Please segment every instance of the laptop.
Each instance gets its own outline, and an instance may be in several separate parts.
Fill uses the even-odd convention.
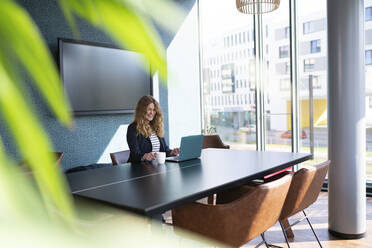
[[[203,135],[193,135],[191,136],[185,136],[181,138],[180,152],[178,156],[168,157],[167,156],[166,161],[173,162],[180,162],[188,160],[195,159],[200,157],[203,143]]]

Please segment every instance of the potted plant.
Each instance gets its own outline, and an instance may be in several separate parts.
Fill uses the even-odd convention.
[[[205,129],[202,129],[202,134],[204,134],[203,150],[205,148],[219,148],[228,149],[230,148],[229,145],[225,145],[222,141],[220,137],[217,133],[217,130],[215,126],[211,125],[212,126],[206,126]]]

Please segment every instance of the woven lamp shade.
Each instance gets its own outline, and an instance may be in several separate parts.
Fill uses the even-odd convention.
[[[236,0],[236,6],[239,11],[246,14],[258,14],[267,13],[277,9],[278,8],[280,4],[280,0]]]

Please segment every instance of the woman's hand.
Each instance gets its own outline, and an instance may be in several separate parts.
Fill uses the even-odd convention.
[[[179,154],[180,150],[179,148],[175,148],[170,152],[170,156],[175,156]]]
[[[156,158],[156,153],[149,152],[151,153],[147,153],[143,155],[142,160],[152,161],[153,160]]]

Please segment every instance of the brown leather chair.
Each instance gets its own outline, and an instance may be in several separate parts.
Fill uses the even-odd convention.
[[[62,158],[64,153],[62,152],[53,152],[55,155],[57,159],[57,163],[59,167],[60,166]]]
[[[56,161],[56,165],[60,166],[62,158],[63,158],[63,154],[65,153],[62,152],[50,152],[50,153],[55,155]],[[27,167],[28,165],[27,160],[23,161],[18,164],[21,166],[23,166]]]
[[[290,217],[301,211],[302,211],[320,247],[322,246],[304,210],[311,205],[317,200],[327,173],[331,161],[327,161],[322,163],[315,166],[311,166],[303,168],[294,173],[292,172],[286,172],[289,174],[293,174],[293,178],[280,217],[280,223],[289,248],[289,245],[286,233],[282,222],[286,220]],[[298,223],[298,221],[293,224],[286,228],[288,228]]]
[[[277,180],[254,187],[248,186],[244,186],[217,195],[217,205],[206,204],[195,202],[173,209],[172,214],[174,226],[180,227],[216,240],[234,247],[239,247],[264,232],[278,221],[291,181],[291,175],[287,175]],[[230,191],[235,192],[230,195]]]
[[[125,151],[116,152],[114,153],[110,153],[110,155],[113,165],[124,164],[122,163],[127,163],[130,155],[130,151],[129,150],[125,150]]]
[[[29,177],[33,177],[33,173],[36,172],[30,168],[27,160],[25,160],[19,163],[19,164],[25,174],[31,176]],[[56,160],[55,161],[55,166],[56,166],[60,167],[62,158],[64,153],[62,152],[51,152],[49,153],[54,155]]]
[[[225,145],[220,138],[219,135],[204,135],[203,146],[202,148],[204,149],[207,148],[216,148],[229,149],[230,147],[229,145]]]

